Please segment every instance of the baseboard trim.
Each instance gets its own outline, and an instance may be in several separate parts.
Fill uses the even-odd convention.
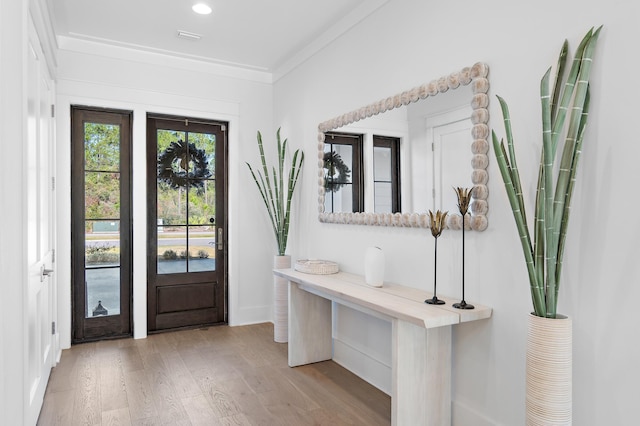
[[[392,375],[391,367],[369,356],[365,353],[350,345],[338,339],[334,339],[333,344],[333,361],[352,372],[375,387],[391,396],[392,387],[391,383]]]
[[[468,425],[481,426],[500,426],[500,424],[480,413],[466,404],[458,401],[452,401],[452,426],[464,426]]]
[[[268,322],[272,322],[272,306],[270,305],[263,306],[247,307],[240,308],[235,312],[229,312],[229,325],[234,326],[247,325]]]

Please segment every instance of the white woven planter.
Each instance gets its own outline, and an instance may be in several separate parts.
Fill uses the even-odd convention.
[[[572,425],[572,319],[559,315],[554,319],[540,317],[530,314],[528,328],[526,359],[526,425]]]
[[[288,280],[274,275],[274,315],[273,319],[274,323],[274,341],[280,343],[284,343],[288,342]],[[291,258],[289,255],[279,256],[275,255],[274,258],[274,269],[286,269],[291,267]]]

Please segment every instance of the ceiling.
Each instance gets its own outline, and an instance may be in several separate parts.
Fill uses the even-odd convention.
[[[82,40],[139,49],[270,73],[288,71],[356,24],[389,0],[162,0],[49,0],[58,44],[64,46],[65,41]],[[209,15],[198,15],[191,10],[191,6],[198,2],[208,4],[214,11]],[[199,40],[178,38],[178,30],[201,35]]]

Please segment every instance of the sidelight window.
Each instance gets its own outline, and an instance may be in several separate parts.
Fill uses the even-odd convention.
[[[373,135],[373,168],[374,190],[374,211],[377,213],[395,213],[401,211],[400,187],[400,138]]]

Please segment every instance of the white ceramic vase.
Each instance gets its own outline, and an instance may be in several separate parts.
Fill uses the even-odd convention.
[[[558,314],[556,319],[538,317],[530,313],[529,318],[526,357],[526,425],[572,425],[572,319]]]
[[[284,278],[274,275],[274,317],[274,341],[280,343],[284,343],[288,342],[288,280]],[[277,255],[274,258],[274,269],[287,269],[291,267],[291,257],[288,255],[281,256]]]
[[[384,252],[378,247],[368,247],[365,254],[365,280],[366,284],[376,287],[382,287],[384,278],[385,261]]]

